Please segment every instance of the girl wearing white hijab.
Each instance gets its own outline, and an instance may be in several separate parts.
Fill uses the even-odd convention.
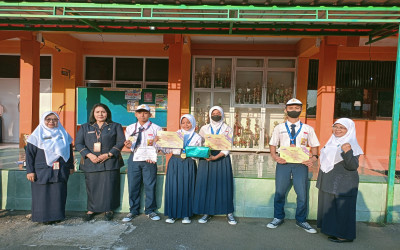
[[[217,151],[211,150],[211,156],[207,159],[200,159],[196,181],[194,208],[194,213],[199,214],[203,214],[203,217],[197,222],[202,223],[206,223],[211,219],[211,215],[226,214],[229,224],[236,225],[237,223],[233,215],[234,210],[233,201],[233,178],[231,162],[229,151]],[[207,134],[221,134],[228,135],[231,139],[233,136],[233,130],[224,121],[224,113],[221,107],[215,106],[209,110],[210,124],[204,125],[200,130],[199,134],[203,137]]]
[[[37,222],[46,223],[46,224],[60,221],[65,219],[65,208],[67,193],[67,182],[70,174],[74,172],[73,154],[72,147],[72,139],[59,122],[59,116],[53,112],[45,112],[41,117],[40,123],[27,140],[26,159],[27,179],[31,181],[32,201],[32,221]]]
[[[182,223],[186,224],[191,223],[190,217],[193,217],[193,205],[195,185],[197,165],[194,159],[186,157],[184,150],[180,149],[168,149],[163,151],[166,153],[171,153],[173,154],[168,163],[165,188],[165,198],[164,215],[169,217],[166,220],[167,223],[174,223],[179,218],[183,218]],[[195,132],[196,122],[194,116],[187,114],[180,117],[180,123],[181,129],[176,132],[183,135],[184,142],[184,147],[189,146],[201,146],[202,142],[202,137]]]
[[[356,204],[358,191],[359,179],[357,170],[359,166],[359,157],[363,152],[357,141],[356,137],[355,124],[351,119],[345,118],[340,118],[333,125],[333,133],[327,143],[321,151],[320,160],[320,169],[316,185],[319,190],[318,206],[317,225],[325,235],[329,235],[328,240],[339,243],[346,242],[352,242],[356,237]]]

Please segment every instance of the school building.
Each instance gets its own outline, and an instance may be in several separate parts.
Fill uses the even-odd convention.
[[[352,118],[356,124],[358,141],[365,154],[361,160],[361,177],[358,219],[366,221],[400,221],[400,191],[398,173],[400,169],[397,146],[400,105],[400,63],[398,53],[399,41],[400,7],[396,0],[193,0],[75,1],[17,2],[0,1],[0,104],[3,108],[0,137],[3,143],[18,143],[21,148],[25,145],[24,136],[30,134],[38,125],[40,114],[49,110],[58,111],[63,125],[74,138],[81,123],[86,123],[93,104],[101,102],[110,107],[114,121],[126,126],[136,121],[133,112],[135,105],[145,103],[153,106],[154,116],[151,120],[170,131],[178,130],[180,116],[186,113],[194,114],[199,128],[208,122],[208,109],[217,104],[224,109],[227,123],[234,129],[232,157],[234,163],[236,215],[240,216],[269,217],[273,210],[274,164],[269,157],[268,143],[274,127],[285,119],[283,111],[286,101],[294,97],[304,102],[301,121],[313,126],[322,145],[330,138],[332,122],[341,117]],[[11,177],[17,179],[24,173],[6,173],[2,166],[3,190],[1,207],[28,208],[30,195],[18,197],[17,186],[13,192],[4,187]],[[310,169],[310,218],[316,217],[317,194],[315,183],[318,168]],[[85,206],[77,205],[86,195],[79,190],[79,197],[69,198],[69,210],[84,210]],[[159,189],[162,194],[163,176],[159,175]],[[293,189],[287,198],[289,203],[294,196]],[[289,216],[293,215],[295,207],[289,207]],[[262,189],[264,193],[248,192]],[[75,182],[84,185],[82,179]]]

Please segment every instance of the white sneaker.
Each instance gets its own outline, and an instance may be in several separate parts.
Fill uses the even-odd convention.
[[[136,215],[129,213],[122,219],[122,222],[129,222],[134,218],[137,216],[138,215]]]
[[[188,217],[184,217],[182,221],[183,224],[190,224],[191,222],[190,218]]]
[[[151,214],[147,214],[147,217],[154,221],[156,221],[160,220],[160,217],[154,212],[149,213]]]
[[[171,224],[175,223],[176,220],[173,218],[167,218],[165,222]]]
[[[203,224],[208,222],[211,218],[211,216],[210,216],[206,214],[205,213],[202,218],[197,221],[202,224]]]
[[[237,223],[237,222],[234,217],[232,213],[228,214],[227,215],[228,223],[231,225],[236,225]]]
[[[276,228],[284,222],[284,220],[282,219],[274,218],[268,225],[267,223],[267,227],[271,229],[275,229]]]

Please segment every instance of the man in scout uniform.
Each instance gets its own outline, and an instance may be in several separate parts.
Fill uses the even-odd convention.
[[[309,233],[316,233],[316,230],[309,225],[306,221],[308,200],[307,199],[308,171],[308,167],[312,167],[314,163],[318,161],[318,152],[319,142],[314,130],[311,126],[302,123],[299,118],[302,108],[302,103],[297,99],[293,98],[286,103],[285,112],[288,116],[287,121],[276,126],[269,144],[271,156],[277,163],[276,168],[274,207],[274,219],[266,226],[269,228],[276,228],[284,222],[285,213],[284,210],[286,195],[290,187],[291,177],[295,191],[297,195],[296,222],[297,226],[302,228]],[[301,163],[291,163],[282,158],[277,154],[276,149],[278,147],[298,147],[302,146],[311,148],[312,157]]]
[[[145,214],[152,220],[160,220],[160,218],[155,212],[157,207],[155,194],[157,173],[156,154],[156,150],[153,144],[158,131],[162,131],[161,127],[148,120],[151,116],[149,105],[143,104],[138,106],[135,113],[138,122],[130,125],[126,129],[125,136],[126,138],[125,147],[129,148],[132,152],[128,160],[128,179],[129,199],[130,211],[122,221],[127,223],[139,214],[141,182],[143,181],[146,198],[145,201]]]

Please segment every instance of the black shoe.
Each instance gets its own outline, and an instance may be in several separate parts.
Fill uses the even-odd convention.
[[[329,240],[336,243],[342,243],[349,242],[353,242],[353,240],[344,239],[340,239],[334,236],[330,236],[329,238],[328,236],[328,240]]]
[[[111,221],[113,218],[113,212],[111,211],[107,212],[105,212],[104,220],[105,219],[107,221]]]
[[[88,214],[87,212],[83,218],[82,217],[83,221],[89,221],[93,219],[95,215],[94,213]]]

